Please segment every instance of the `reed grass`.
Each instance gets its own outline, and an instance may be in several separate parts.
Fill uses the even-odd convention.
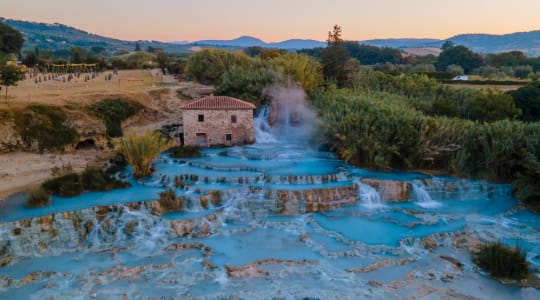
[[[142,135],[128,134],[120,141],[119,147],[119,151],[126,159],[128,163],[132,168],[133,174],[136,178],[140,178],[148,176],[152,173],[152,165],[154,160],[158,157],[160,153],[171,147],[171,142],[163,138],[161,134],[153,132],[148,132]]]

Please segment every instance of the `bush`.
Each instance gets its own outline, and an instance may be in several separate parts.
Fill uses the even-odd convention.
[[[129,186],[129,184],[111,177],[104,171],[92,168],[86,168],[81,175],[81,181],[84,189],[87,190],[108,191],[117,188],[123,188]]]
[[[63,150],[66,145],[75,142],[77,135],[76,130],[66,125],[66,116],[62,108],[58,107],[42,105],[31,105],[15,114],[15,129],[30,146],[34,141],[38,141],[38,147],[41,152],[46,149],[53,150]]]
[[[106,191],[117,188],[124,188],[129,187],[129,183],[124,182],[111,177],[105,172],[101,170],[91,168],[87,168],[80,174],[72,172],[61,176],[46,180],[40,187],[49,194],[58,194],[65,197],[71,197],[79,195],[86,191]]]
[[[135,102],[122,99],[106,99],[90,106],[90,111],[95,115],[103,120],[105,124],[108,137],[120,137],[124,135],[121,127],[121,122],[135,114],[142,109],[142,105]]]
[[[79,175],[73,172],[61,176],[46,180],[41,186],[45,191],[51,194],[58,194],[65,197],[72,197],[80,194],[84,191],[81,182]]]
[[[49,193],[46,192],[43,188],[39,188],[39,189],[32,192],[31,192],[26,201],[26,202],[28,206],[33,208],[40,207],[48,205],[50,205],[51,201],[51,197]]]
[[[109,160],[109,165],[107,169],[106,168],[106,173],[110,175],[116,174],[118,172],[124,171],[127,166],[127,161],[125,157],[122,154],[117,152],[114,157]]]
[[[494,242],[483,246],[478,254],[475,255],[473,259],[476,264],[483,269],[489,272],[492,277],[502,279],[512,279],[519,280],[525,278],[529,273],[528,266],[525,253],[520,249],[516,247],[512,248],[507,247],[500,242]]]
[[[171,150],[171,157],[174,158],[189,158],[200,157],[202,156],[201,149],[201,148],[197,146],[193,146],[188,145],[184,146],[175,146],[169,149],[170,152]]]

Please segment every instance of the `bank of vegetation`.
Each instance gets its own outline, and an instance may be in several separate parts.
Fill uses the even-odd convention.
[[[213,49],[203,50],[191,56],[186,65],[186,75],[198,81],[216,85],[218,93],[231,96],[237,96],[259,105],[268,101],[263,88],[270,83],[286,84],[287,79],[306,89],[310,103],[321,119],[322,142],[326,144],[343,159],[355,165],[386,170],[397,168],[405,170],[424,169],[441,171],[456,176],[512,183],[515,195],[529,205],[536,206],[540,203],[540,135],[540,83],[533,78],[516,91],[507,92],[491,89],[458,88],[442,84],[433,73],[477,73],[486,61],[503,68],[508,64],[514,66],[513,71],[521,69],[520,64],[531,63],[527,76],[534,76],[538,69],[535,59],[524,57],[521,53],[495,54],[484,58],[463,47],[445,44],[442,57],[407,58],[408,63],[396,58],[398,53],[373,47],[355,46],[340,39],[341,29],[337,27],[329,34],[328,47],[299,53],[290,53],[269,49],[247,49],[248,56],[239,52],[234,53]],[[365,61],[372,63],[366,67]]]
[[[30,193],[27,199],[27,205],[30,207],[39,207],[49,205],[51,200],[51,195],[59,195],[65,197],[73,197],[81,194],[86,191],[107,191],[119,188],[126,188],[130,186],[130,184],[114,177],[102,170],[93,168],[86,168],[85,170],[79,173],[71,172],[49,179],[42,183],[38,189]]]

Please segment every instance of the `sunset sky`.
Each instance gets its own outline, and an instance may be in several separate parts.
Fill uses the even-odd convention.
[[[101,35],[128,40],[151,40],[170,41],[212,39],[230,39],[243,35],[250,35],[271,42],[294,38],[326,39],[326,34],[335,23],[342,26],[344,40],[361,40],[377,38],[446,38],[463,33],[484,33],[499,34],[523,31],[540,30],[540,0],[370,0],[227,0],[17,0],[1,0],[0,17],[48,23],[58,22]]]

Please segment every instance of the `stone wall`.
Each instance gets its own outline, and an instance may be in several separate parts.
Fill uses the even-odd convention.
[[[207,146],[216,144],[231,145],[249,143],[255,142],[255,134],[253,126],[253,110],[185,110],[183,113],[184,139],[184,144],[189,145],[197,145],[197,133],[206,133]],[[226,141],[226,134],[232,134],[232,141]],[[237,120],[235,124],[231,122],[231,115],[235,115]],[[204,121],[199,123],[198,118],[200,114],[204,115]]]

